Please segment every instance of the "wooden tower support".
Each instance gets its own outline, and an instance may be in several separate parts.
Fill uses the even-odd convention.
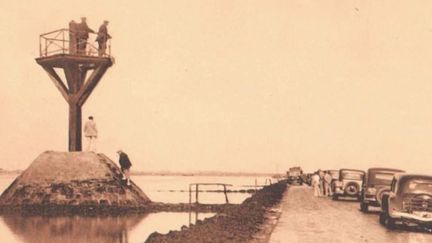
[[[107,57],[84,56],[64,54],[57,54],[51,56],[36,58],[36,62],[43,67],[55,85],[69,105],[69,151],[82,151],[82,118],[81,109],[84,104],[107,70],[113,63],[111,58]],[[55,68],[62,69],[66,80],[62,80],[60,76],[56,72]]]

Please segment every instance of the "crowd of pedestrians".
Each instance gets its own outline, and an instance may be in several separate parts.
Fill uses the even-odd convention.
[[[333,193],[331,185],[332,179],[333,179],[329,171],[318,170],[312,175],[311,179],[311,185],[314,191],[314,196],[320,197],[321,196],[328,197],[333,195]]]

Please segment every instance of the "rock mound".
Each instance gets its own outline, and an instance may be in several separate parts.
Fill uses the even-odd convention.
[[[141,189],[132,182],[132,186],[126,186],[121,179],[121,173],[119,167],[105,155],[91,152],[61,152],[47,151],[38,156],[35,160],[4,192],[0,197],[0,208],[2,212],[19,211],[35,214],[58,214],[77,213],[81,214],[116,213],[135,211],[145,211],[150,200]]]

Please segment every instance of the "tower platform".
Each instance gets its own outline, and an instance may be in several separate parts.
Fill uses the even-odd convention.
[[[104,65],[111,66],[114,62],[114,58],[109,56],[102,56],[104,57],[94,56],[82,55],[66,54],[60,53],[62,54],[56,54],[48,56],[42,56],[35,59],[38,64],[42,66],[48,66],[56,68],[64,68],[72,63],[80,65],[88,69],[93,69],[99,65]]]

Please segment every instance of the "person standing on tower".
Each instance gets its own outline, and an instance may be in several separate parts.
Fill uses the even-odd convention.
[[[77,29],[78,23],[77,23],[73,20],[69,22],[69,54],[76,54],[77,52]]]
[[[87,146],[86,151],[91,151],[96,152],[96,140],[98,135],[98,131],[95,123],[94,120],[93,116],[89,116],[88,119],[89,120],[85,123],[84,130],[84,134],[87,139]]]
[[[89,32],[94,33],[96,32],[89,28],[86,22],[86,17],[82,17],[81,20],[81,24],[80,22],[77,26],[77,45],[78,53],[84,55],[85,55],[86,51],[87,41],[89,37]]]
[[[97,36],[96,40],[98,43],[98,55],[100,56],[104,56],[106,52],[108,38],[109,40],[111,37],[108,33],[107,26],[109,22],[106,20],[105,20],[102,25],[101,25],[97,34]]]

